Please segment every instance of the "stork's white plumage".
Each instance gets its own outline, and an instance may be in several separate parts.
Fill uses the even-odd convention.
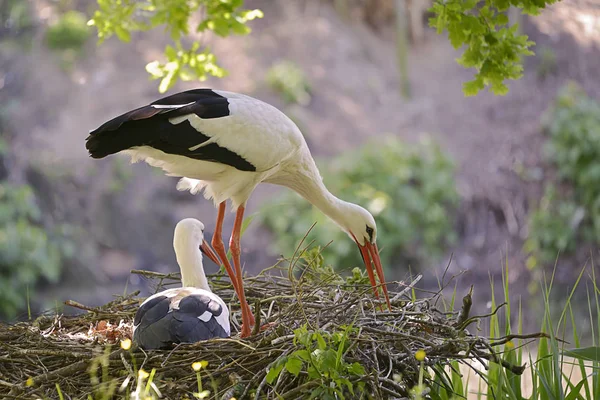
[[[167,347],[174,343],[192,343],[217,337],[230,337],[229,311],[223,300],[211,291],[203,267],[201,250],[216,262],[216,257],[204,241],[203,236],[204,225],[196,219],[189,218],[181,221],[176,225],[173,243],[178,263],[181,271],[182,287],[165,290],[149,297],[141,305],[135,315],[133,337],[140,347],[147,349],[155,349]]]
[[[212,244],[229,274],[241,302],[243,323],[242,337],[249,336],[253,317],[244,295],[241,271],[239,236],[246,202],[257,185],[262,182],[285,186],[295,191],[326,214],[357,243],[364,261],[376,296],[380,295],[374,273],[380,281],[387,304],[391,308],[376,243],[377,230],[373,216],[364,208],[337,198],[327,190],[300,130],[287,116],[273,106],[245,95],[217,90],[196,89],[169,96],[115,118],[90,133],[86,146],[93,158],[100,158],[119,152],[127,152],[134,161],[143,160],[166,171],[169,175],[183,177],[178,184],[178,189],[198,193],[203,190],[205,198],[213,200],[219,211]],[[237,210],[230,246],[235,268],[234,272],[227,259],[221,235],[226,199],[231,199],[233,210]]]

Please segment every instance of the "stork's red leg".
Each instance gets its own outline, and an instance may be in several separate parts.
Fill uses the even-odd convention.
[[[234,291],[238,294],[239,290],[235,273],[226,255],[224,244],[222,238],[222,230],[224,217],[225,213],[226,203],[222,201],[219,206],[215,230],[212,239],[211,244],[225,268],[230,278],[234,287]]]
[[[235,271],[236,276],[238,280],[238,286],[240,289],[239,297],[242,304],[242,317],[243,321],[241,337],[246,337],[250,335],[251,329],[255,322],[254,317],[249,306],[246,301],[243,286],[241,263],[241,249],[240,242],[241,230],[245,208],[244,206],[241,206],[237,209],[236,216],[230,241],[230,249],[232,254]],[[245,303],[246,308],[243,307]]]
[[[235,291],[239,299],[242,312],[242,338],[250,335],[250,326],[246,320],[248,319],[247,315],[250,310],[250,308],[246,300],[245,295],[241,281],[241,272],[239,279],[234,271],[227,257],[222,237],[222,229],[225,213],[226,203],[222,201],[219,205],[217,220],[215,229],[211,243],[215,251],[221,260],[229,276]],[[233,249],[232,250],[232,254],[234,254]]]

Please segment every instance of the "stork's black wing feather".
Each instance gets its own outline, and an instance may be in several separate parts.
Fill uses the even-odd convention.
[[[186,91],[164,97],[150,104],[153,105],[170,105],[187,104],[193,102],[199,101],[200,100],[221,99],[224,97],[210,89],[194,89]]]
[[[169,312],[170,306],[170,300],[165,296],[157,296],[142,304],[139,309],[138,309],[134,318],[134,324],[135,326],[139,325],[143,320],[145,324],[151,324],[159,320],[165,316]]]
[[[185,120],[177,124],[173,124],[168,120],[180,116],[194,114],[203,119],[209,119],[226,117],[230,115],[229,102],[227,98],[209,89],[195,89],[172,95],[158,100],[146,106],[135,109],[119,116],[105,123],[95,130],[91,132],[86,140],[86,146],[92,158],[102,158],[137,146],[148,146],[169,154],[174,154],[200,160],[222,163],[244,171],[255,171],[256,167],[236,153],[215,143],[211,143],[193,150],[189,150],[211,139],[208,135],[202,133],[192,126],[189,121]]]
[[[227,338],[229,334],[216,318],[222,314],[224,308],[217,302],[208,296],[200,294],[193,294],[185,297],[180,300],[178,309],[169,309],[170,298],[161,296],[144,303],[137,312],[134,321],[135,328],[134,339],[141,348],[148,349],[156,349],[169,347],[172,343],[192,343],[217,337]]]

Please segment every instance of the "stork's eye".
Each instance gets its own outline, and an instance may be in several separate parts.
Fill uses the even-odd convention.
[[[369,238],[369,240],[371,243],[373,239],[374,229],[372,227],[366,226],[366,231]]]

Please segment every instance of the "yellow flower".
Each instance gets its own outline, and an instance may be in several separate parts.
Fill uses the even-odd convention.
[[[141,379],[145,379],[149,377],[150,375],[150,374],[142,369],[141,368],[138,372],[138,378]]]
[[[124,339],[126,340],[121,340],[120,344],[122,349],[127,350],[129,350],[131,348],[132,342],[130,339]]]
[[[509,350],[514,348],[515,346],[513,342],[512,341],[508,341],[505,345],[506,348],[509,349]]]
[[[199,362],[194,362],[192,365],[193,370],[195,371],[199,371],[203,368],[206,368],[208,364],[208,362],[206,361],[197,361]]]
[[[425,351],[421,349],[422,350],[418,350],[415,354],[415,358],[419,361],[424,361],[426,356],[426,352]]]
[[[26,386],[29,387],[33,386],[34,385],[34,381],[32,377],[28,377],[28,379],[26,381]]]

